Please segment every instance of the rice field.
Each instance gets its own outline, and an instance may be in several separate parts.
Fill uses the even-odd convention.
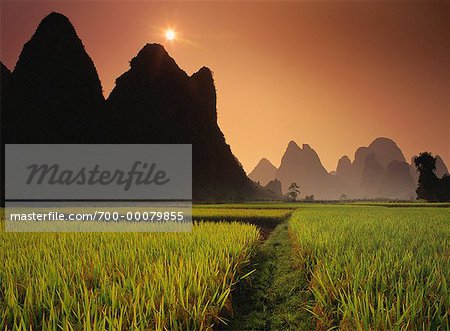
[[[257,221],[262,222],[266,221],[271,222],[279,222],[284,220],[291,214],[292,210],[288,209],[270,208],[253,209],[251,208],[237,208],[236,205],[227,208],[217,205],[214,206],[204,207],[195,207],[193,210],[193,218],[198,220],[219,221],[231,221],[250,222],[254,223]]]
[[[229,318],[232,326],[246,326],[250,329],[299,329],[292,326],[306,326],[306,330],[449,330],[450,296],[450,208],[431,208],[422,204],[397,205],[393,204],[348,204],[254,203],[245,204],[196,205],[193,209],[193,218],[197,220],[191,233],[7,233],[0,229],[0,330],[206,330],[222,328]],[[249,315],[240,315],[242,323],[232,319],[238,301],[234,302],[237,287],[246,288],[246,295],[253,296],[255,305],[246,310]],[[267,324],[271,320],[277,324]]]
[[[312,314],[318,330],[340,329],[347,330],[449,330],[450,294],[450,210],[446,208],[396,208],[352,206],[323,206],[319,208],[306,208],[296,211],[289,223],[289,231],[294,239],[293,244],[300,261],[300,267],[304,268],[309,282],[307,286],[311,299],[306,308]]]
[[[195,204],[195,209],[202,209],[209,208],[222,210],[237,209],[250,209],[257,210],[272,209],[276,209],[293,210],[299,208],[299,203],[282,202],[278,201],[279,202],[257,202],[235,203],[217,203],[207,204],[209,203],[201,204]]]
[[[196,223],[192,233],[110,233],[100,234],[74,233],[56,234],[24,233],[0,233],[0,330],[58,330],[103,330],[107,329],[126,330],[132,329],[159,330],[195,330],[210,329],[220,321],[223,312],[230,308],[230,292],[237,281],[245,276],[239,271],[247,264],[252,251],[259,240],[259,232],[255,226],[241,223]]]

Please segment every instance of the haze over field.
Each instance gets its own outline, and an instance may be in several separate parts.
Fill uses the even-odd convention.
[[[450,163],[449,116],[450,93],[450,2],[288,2],[284,3],[266,2],[202,2],[198,3],[126,2],[83,2],[83,7],[77,2],[2,2],[2,17],[1,60],[9,69],[13,69],[23,45],[28,40],[43,17],[55,10],[69,16],[97,68],[104,96],[108,96],[115,84],[115,79],[129,69],[129,62],[146,43],[161,42],[170,54],[189,75],[206,65],[213,70],[217,89],[218,123],[233,151],[248,173],[263,156],[270,160],[280,160],[285,147],[290,140],[311,144],[320,156],[326,171],[334,170],[341,155],[352,155],[359,146],[368,146],[377,136],[391,137],[402,149],[406,160],[422,151],[428,150],[440,155],[446,163]],[[175,40],[167,41],[164,32],[170,26],[176,33]]]

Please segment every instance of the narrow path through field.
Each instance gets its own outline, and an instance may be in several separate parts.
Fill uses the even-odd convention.
[[[234,314],[227,326],[222,326],[221,329],[236,330],[305,330],[314,329],[309,314],[305,309],[308,298],[306,290],[307,284],[303,271],[295,266],[295,262],[288,230],[288,221],[286,220],[275,228],[266,241],[262,243],[253,260],[252,268],[256,269],[251,278],[241,283],[233,294],[233,306]]]

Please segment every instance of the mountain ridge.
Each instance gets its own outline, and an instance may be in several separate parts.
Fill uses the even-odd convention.
[[[294,141],[289,142],[275,176],[282,183],[283,193],[287,192],[287,187],[294,181],[300,186],[301,196],[314,194],[316,198],[337,200],[344,196],[354,199],[381,199],[385,198],[410,200],[416,196],[415,192],[418,176],[412,161],[410,165],[406,161],[402,151],[392,139],[385,137],[377,137],[367,147],[363,146],[356,149],[353,161],[346,155],[342,156],[338,161],[336,171],[327,173],[320,161],[318,154],[307,144],[303,144],[303,149]],[[436,154],[436,173],[439,178],[449,171],[441,157]],[[259,177],[253,176],[253,180],[258,181]]]
[[[217,122],[216,92],[212,70],[202,66],[197,72],[190,76],[180,68],[161,44],[146,44],[130,62],[130,68],[116,79],[115,87],[107,99],[103,96],[101,84],[95,65],[89,56],[69,19],[61,14],[53,12],[43,19],[30,39],[24,46],[14,70],[10,76],[6,67],[0,68],[12,87],[1,89],[2,99],[7,101],[3,110],[2,128],[6,129],[4,143],[159,143],[188,143],[193,145],[193,201],[230,201],[274,197],[271,193],[255,184],[247,177],[241,165],[232,152]]]

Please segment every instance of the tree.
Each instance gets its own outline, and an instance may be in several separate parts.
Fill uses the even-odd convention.
[[[298,197],[300,194],[300,188],[295,182],[290,185],[286,194],[287,199],[290,201],[296,201]]]
[[[450,201],[450,176],[444,175],[442,179],[438,178],[435,173],[436,167],[436,158],[431,153],[425,152],[419,154],[419,156],[414,158],[414,162],[416,167],[419,172],[418,187],[416,191],[417,195],[417,199],[424,199],[428,201]]]
[[[314,195],[306,195],[304,201],[307,202],[314,202],[315,200],[315,199]]]
[[[431,153],[423,152],[414,158],[414,163],[419,173],[418,186],[416,191],[417,195],[417,199],[424,199],[428,201],[436,201],[437,199],[436,192],[438,188],[439,178],[435,175],[436,164],[436,160]]]
[[[343,201],[347,201],[348,200],[348,196],[344,193],[340,196],[340,200]]]

